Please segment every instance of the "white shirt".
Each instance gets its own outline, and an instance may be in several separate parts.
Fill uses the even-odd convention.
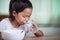
[[[29,27],[27,27],[32,24],[28,24],[28,26],[26,26],[26,24],[22,25],[18,28],[14,28],[11,23],[10,24],[9,18],[7,18],[3,19],[0,23],[0,31],[2,34],[2,38],[5,40],[23,40],[23,39],[25,35],[25,33],[29,31]]]

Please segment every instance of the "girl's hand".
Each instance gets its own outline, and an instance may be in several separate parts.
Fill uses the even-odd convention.
[[[34,28],[38,28],[38,25],[36,24],[34,20],[32,20],[33,29]]]
[[[35,35],[39,37],[44,35],[43,34],[43,33],[40,29],[39,31],[38,25],[34,22],[36,21],[32,20],[32,25],[31,30]]]
[[[32,25],[30,30],[34,33],[36,33],[38,30],[38,25],[34,22],[36,21],[32,20]]]

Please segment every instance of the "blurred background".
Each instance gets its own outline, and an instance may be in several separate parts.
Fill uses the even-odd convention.
[[[39,29],[43,31],[44,35],[60,35],[60,0],[30,0],[33,6],[33,11],[30,19],[33,20],[31,19],[35,20],[38,25]],[[11,0],[0,0],[0,16],[3,15],[9,15],[9,1]],[[28,32],[28,34],[29,34],[29,33]]]

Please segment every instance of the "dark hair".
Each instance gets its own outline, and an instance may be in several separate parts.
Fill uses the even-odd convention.
[[[14,11],[16,11],[18,14],[18,12],[22,12],[25,8],[32,8],[32,5],[30,1],[28,0],[11,0],[9,6],[9,16],[12,20],[14,17],[12,13]]]

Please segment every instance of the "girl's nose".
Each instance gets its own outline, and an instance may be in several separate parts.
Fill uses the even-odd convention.
[[[26,22],[30,19],[26,18]]]

